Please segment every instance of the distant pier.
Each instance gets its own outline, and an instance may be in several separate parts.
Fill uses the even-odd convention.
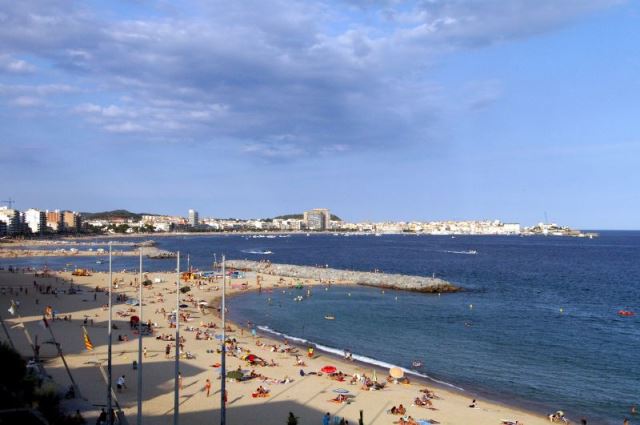
[[[312,279],[335,282],[348,282],[366,286],[429,293],[443,293],[460,291],[460,288],[444,280],[438,278],[406,275],[353,271],[319,267],[303,266],[244,260],[226,260],[227,267],[241,270],[286,277],[304,279]]]

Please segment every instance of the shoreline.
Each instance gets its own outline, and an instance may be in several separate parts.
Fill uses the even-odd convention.
[[[293,335],[289,335],[272,328],[265,324],[255,323],[257,338],[262,338],[275,343],[281,342],[282,339],[286,339],[290,345],[300,348],[303,352],[311,345],[324,356],[332,359],[339,370],[352,369],[357,365],[356,369],[367,369],[367,373],[375,368],[379,381],[387,375],[390,367],[398,367],[404,370],[406,374],[411,374],[411,385],[418,383],[424,384],[417,386],[433,388],[437,392],[454,393],[469,400],[479,399],[484,403],[488,402],[502,407],[506,409],[516,409],[548,422],[547,412],[543,406],[533,407],[523,402],[518,402],[510,399],[506,393],[504,399],[494,394],[472,388],[466,389],[458,386],[454,383],[447,382],[429,375],[405,368],[396,364],[376,359],[365,354],[353,353],[353,361],[346,360],[342,355],[335,352],[341,350],[335,347],[328,347],[314,342],[314,337],[300,337]],[[252,288],[245,291],[228,294],[227,298],[241,299],[244,294],[259,292],[257,288]],[[250,328],[244,325],[240,325],[236,319],[227,319],[227,322],[238,328],[242,328],[250,333]],[[361,359],[363,358],[388,365],[388,367]],[[347,286],[351,283],[333,283],[330,285]],[[217,302],[220,298],[214,298],[211,302]],[[265,331],[264,327],[268,327],[271,331]],[[329,348],[332,352],[322,348]],[[391,290],[401,290],[391,288]]]
[[[382,391],[364,391],[358,386],[349,386],[347,382],[339,383],[323,377],[311,376],[299,378],[292,354],[265,351],[265,346],[257,347],[250,332],[245,333],[246,327],[232,321],[236,330],[229,336],[237,339],[243,348],[264,358],[278,361],[279,366],[258,369],[272,378],[293,377],[293,383],[278,385],[266,383],[278,400],[271,403],[271,398],[255,400],[250,397],[251,388],[259,384],[254,381],[227,384],[233,400],[228,414],[251,418],[262,408],[275,409],[265,420],[264,424],[278,424],[285,420],[287,411],[306,412],[314,416],[321,412],[329,411],[356,423],[358,410],[366,410],[365,422],[372,425],[388,425],[399,417],[383,414],[392,405],[403,403],[414,417],[436,418],[444,425],[494,425],[504,418],[516,418],[527,425],[544,425],[548,420],[530,408],[522,408],[484,396],[478,396],[479,407],[475,409],[466,408],[475,393],[465,391],[459,392],[431,380],[423,380],[413,376],[411,385],[389,385]],[[103,288],[108,280],[108,273],[99,272],[90,277],[73,277],[73,284],[85,289],[85,295],[40,296],[44,305],[50,303],[60,310],[60,316],[72,311],[75,317],[73,322],[55,321],[56,334],[66,348],[66,358],[85,395],[94,403],[103,399],[102,384],[96,389],[94,384],[98,378],[96,366],[87,367],[87,361],[94,356],[83,349],[79,328],[82,316],[95,318],[97,327],[88,327],[98,355],[104,363],[105,338],[103,325],[105,320],[104,293],[100,293],[100,301],[82,300],[90,297],[93,288],[98,285]],[[151,416],[151,423],[170,424],[170,410],[166,410],[173,396],[172,361],[163,360],[162,349],[166,343],[149,337],[144,340],[150,348],[151,358],[145,361],[145,370],[150,371],[159,368],[157,372],[147,372],[143,393],[146,416],[152,413],[169,416]],[[204,423],[203,415],[215,416],[218,405],[214,399],[214,411],[203,396],[200,388],[206,376],[216,375],[219,371],[206,366],[219,359],[215,355],[207,354],[203,348],[216,347],[215,342],[195,341],[186,328],[181,334],[188,338],[187,344],[196,356],[195,360],[180,360],[189,389],[184,392],[196,392],[187,398],[191,401],[181,411],[201,412],[197,418],[180,420],[186,424]],[[159,277],[163,281],[145,290],[145,319],[150,318],[161,323],[157,333],[172,332],[156,312],[162,305],[170,311],[175,296],[170,296],[176,272],[148,272],[149,278]],[[382,378],[389,371],[361,361],[348,362],[333,353],[318,349],[313,359],[307,359],[303,350],[299,353],[308,365],[304,371],[315,371],[328,362],[337,366],[348,375],[358,372],[369,374],[374,367]],[[114,377],[126,370],[131,371],[131,360],[137,352],[137,338],[127,342],[114,342]],[[411,406],[412,399],[425,384],[436,391],[442,398],[435,401],[436,411]],[[326,389],[336,385],[342,385],[358,396],[350,406],[327,403]],[[193,282],[189,283],[192,297],[209,299],[219,297],[220,279],[211,281],[202,289]],[[128,419],[135,416],[135,378],[129,378],[131,389],[118,396]],[[136,297],[137,289],[129,284],[139,275],[134,272],[113,274],[123,283],[114,293]],[[21,309],[31,331],[37,333],[38,310],[27,298],[22,298]],[[279,290],[294,285],[294,279],[287,278],[282,286],[275,276],[262,275],[262,290]],[[31,286],[33,274],[0,272],[0,276],[15,280],[14,285],[21,281],[23,287]],[[58,359],[52,359],[46,370],[61,384],[67,381]],[[238,289],[239,283],[248,279],[229,280],[229,297],[238,297],[249,291],[259,291],[254,283],[245,291]],[[198,327],[197,320],[219,323],[215,310],[210,308],[200,319],[195,318],[191,326]],[[70,276],[68,272],[55,272],[55,286],[68,287]],[[282,344],[282,339],[274,335],[263,335],[261,331],[260,337],[265,343]],[[227,358],[228,370],[233,370],[234,365],[247,366],[230,354]],[[314,418],[302,414],[304,423],[312,423]],[[161,294],[168,299],[159,304],[155,298]],[[124,319],[113,314],[119,328]],[[310,280],[304,285],[321,285],[319,281]],[[117,303],[114,310],[126,308],[127,304]],[[8,302],[7,298],[16,296],[2,293],[3,302]],[[28,353],[23,340],[22,345],[21,353]],[[219,387],[219,381],[213,380],[214,390]],[[14,336],[22,331],[11,328]],[[127,332],[124,326],[115,333]],[[54,282],[53,276],[43,282]],[[49,346],[43,355],[51,354]],[[347,286],[354,283],[335,283]],[[235,420],[242,424],[248,420]],[[184,310],[196,312],[190,308]]]

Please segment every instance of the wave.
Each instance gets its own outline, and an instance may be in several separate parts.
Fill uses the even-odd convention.
[[[353,360],[379,367],[387,370],[393,367],[398,367],[403,370],[405,374],[408,374],[429,380],[436,383],[452,388],[459,391],[465,391],[464,389],[447,382],[439,380],[426,374],[409,369],[362,355],[352,353]],[[322,345],[306,339],[292,336],[276,331],[265,325],[256,326],[260,331],[285,338],[290,341],[300,344],[305,344],[314,346],[317,349],[340,357],[344,357],[344,351],[336,348]]]
[[[270,255],[274,252],[267,250],[268,251],[250,249],[245,249],[247,250],[241,250],[241,252],[258,255]]]
[[[472,255],[476,255],[478,252],[475,250],[460,251],[448,250],[444,250],[446,251],[442,251],[442,252],[454,254]]]

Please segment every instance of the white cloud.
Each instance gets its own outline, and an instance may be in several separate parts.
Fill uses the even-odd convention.
[[[44,101],[40,98],[28,96],[20,96],[11,100],[10,103],[11,105],[23,108],[27,108],[38,107],[44,105]]]
[[[15,59],[8,55],[0,55],[0,73],[17,74],[30,74],[34,72],[36,68],[31,64],[21,59]]]

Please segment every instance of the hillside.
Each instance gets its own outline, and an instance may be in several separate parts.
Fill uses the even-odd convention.
[[[106,220],[119,218],[139,220],[141,219],[142,215],[155,215],[157,214],[145,213],[134,213],[127,210],[120,209],[116,210],[99,212],[82,212],[81,214],[84,219],[93,220]]]

